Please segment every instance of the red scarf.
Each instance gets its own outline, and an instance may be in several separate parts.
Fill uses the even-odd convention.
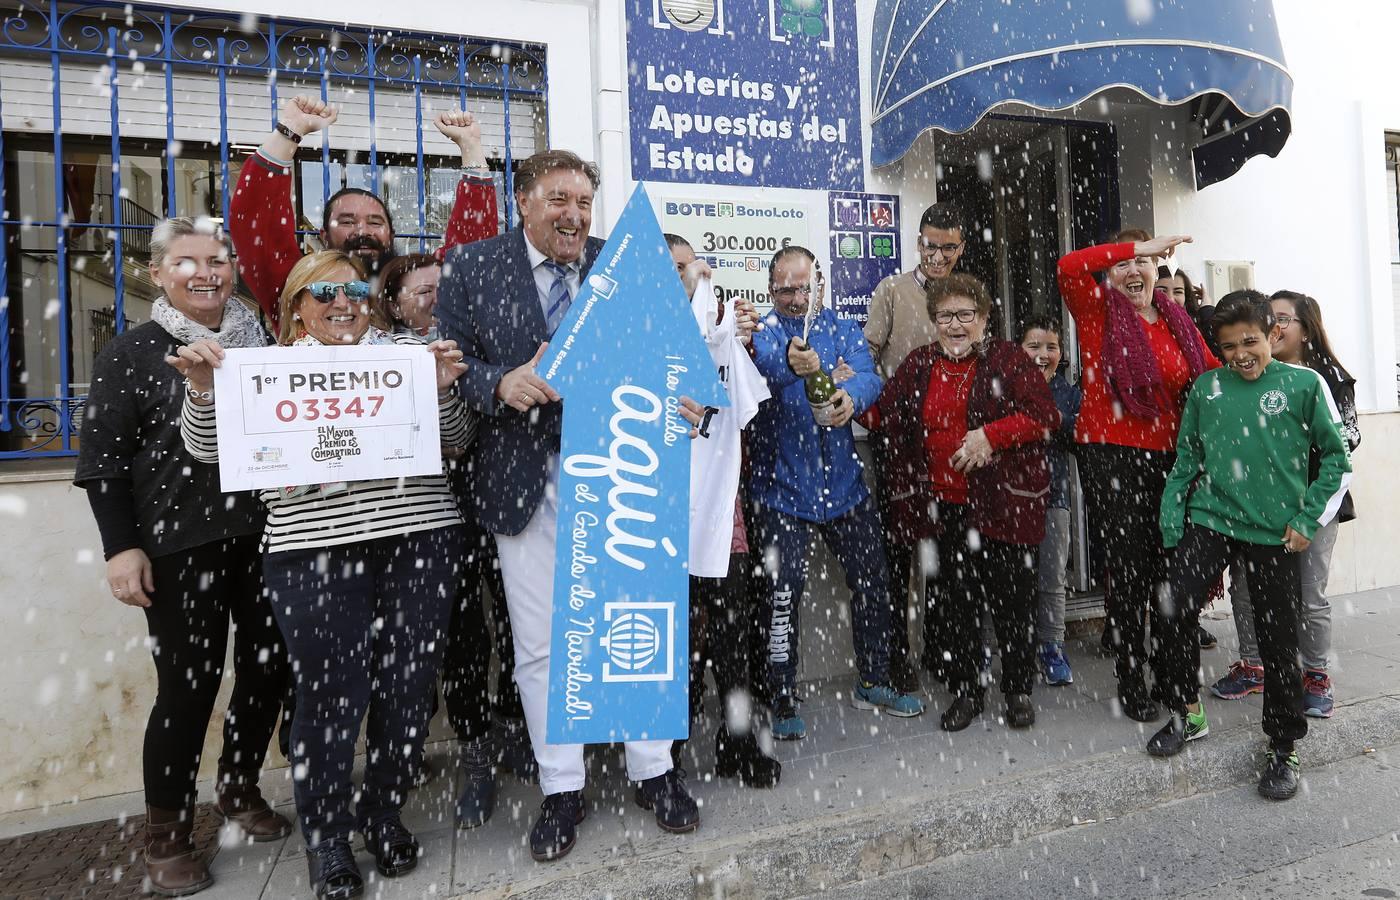
[[[1106,317],[1102,356],[1107,383],[1126,413],[1151,420],[1161,414],[1157,396],[1162,380],[1160,369],[1150,347],[1140,316],[1131,301],[1118,289],[1105,285]],[[1187,311],[1169,298],[1165,291],[1154,290],[1151,303],[1165,320],[1171,333],[1187,362],[1192,381],[1206,369],[1198,332]]]

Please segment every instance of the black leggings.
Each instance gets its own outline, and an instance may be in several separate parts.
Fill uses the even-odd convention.
[[[523,708],[513,676],[515,658],[503,584],[494,537],[473,524],[465,528],[467,549],[462,576],[451,614],[448,639],[442,662],[442,687],[448,718],[458,739],[463,742],[472,742],[490,735],[493,716],[523,720]],[[493,648],[500,665],[495,693],[489,690],[489,672]],[[493,603],[494,640],[485,615],[485,605]],[[490,600],[484,596],[488,587]]]
[[[277,718],[287,671],[285,647],[263,590],[259,537],[252,535],[207,544],[151,560],[155,589],[146,613],[158,683],[156,700],[148,719],[143,746],[144,784],[147,804],[163,809],[184,810],[195,806],[196,784],[207,728],[223,678],[230,616],[235,626],[233,689],[224,723],[220,769],[241,771],[255,777],[263,762]]]
[[[1081,445],[1079,449],[1091,533],[1101,550],[1108,581],[1106,585],[1106,630],[1115,655],[1117,679],[1134,686],[1143,683],[1149,654],[1145,636],[1149,614],[1155,619],[1156,600],[1165,587],[1168,554],[1163,545],[1158,520],[1161,500],[1166,478],[1175,462],[1175,454],[1114,445]]]
[[[690,721],[694,725],[703,707],[704,677],[707,666],[713,673],[719,696],[721,716],[727,718],[727,704],[734,693],[751,691],[749,646],[754,633],[767,634],[761,611],[748,591],[748,557],[743,554],[731,554],[728,575],[724,579],[689,577],[689,588],[691,664],[690,669]]]

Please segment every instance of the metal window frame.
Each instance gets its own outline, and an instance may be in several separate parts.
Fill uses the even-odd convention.
[[[227,107],[229,74],[260,75],[267,79],[271,127],[277,120],[279,75],[319,80],[321,99],[327,101],[333,85],[350,85],[367,92],[371,183],[376,194],[381,188],[375,105],[376,89],[389,86],[412,91],[417,112],[416,147],[418,229],[397,237],[418,239],[420,248],[441,235],[426,233],[426,180],[422,112],[423,90],[455,92],[464,106],[471,94],[499,95],[504,115],[504,179],[509,188],[513,168],[510,103],[513,97],[545,98],[549,87],[544,45],[275,17],[251,19],[230,11],[175,9],[152,5],[103,2],[63,3],[53,0],[7,1],[0,24],[0,57],[47,58],[52,74],[54,208],[52,221],[38,222],[10,218],[5,195],[5,134],[0,126],[0,364],[0,434],[20,428],[47,437],[28,450],[0,450],[0,459],[75,456],[75,435],[86,398],[73,392],[71,352],[72,309],[68,281],[67,229],[77,226],[106,229],[112,235],[114,286],[113,317],[119,334],[124,328],[124,239],[129,232],[149,232],[152,226],[124,223],[120,204],[113,204],[111,222],[68,223],[64,177],[63,74],[65,61],[103,64],[110,98],[111,197],[122,197],[119,75],[137,63],[163,75],[166,140],[164,156],[165,216],[175,216],[176,159],[174,74],[178,71],[212,74],[217,80],[219,97],[219,156],[222,214],[228,221],[230,150]],[[9,267],[10,238],[22,227],[54,230],[59,339],[59,381],[62,397],[13,397],[11,378]],[[331,140],[328,133],[321,145],[323,203],[331,195]],[[436,47],[438,54],[405,53],[404,45]],[[505,190],[505,220],[512,221],[512,194]]]

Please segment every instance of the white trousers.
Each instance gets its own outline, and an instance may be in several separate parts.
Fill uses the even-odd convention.
[[[545,795],[580,790],[585,786],[584,744],[546,744],[546,728],[557,517],[557,467],[553,463],[544,499],[525,529],[516,536],[495,534],[514,641],[515,675],[535,756],[539,766],[541,787]],[[632,741],[624,744],[628,777],[637,782],[661,775],[672,768],[670,740]]]

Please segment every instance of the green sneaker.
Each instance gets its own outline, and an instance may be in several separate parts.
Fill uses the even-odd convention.
[[[1206,737],[1209,730],[1204,704],[1201,704],[1199,713],[1186,712],[1184,718],[1174,713],[1167,723],[1150,739],[1146,749],[1149,754],[1161,757],[1168,757],[1176,755],[1184,749],[1186,743]]]

